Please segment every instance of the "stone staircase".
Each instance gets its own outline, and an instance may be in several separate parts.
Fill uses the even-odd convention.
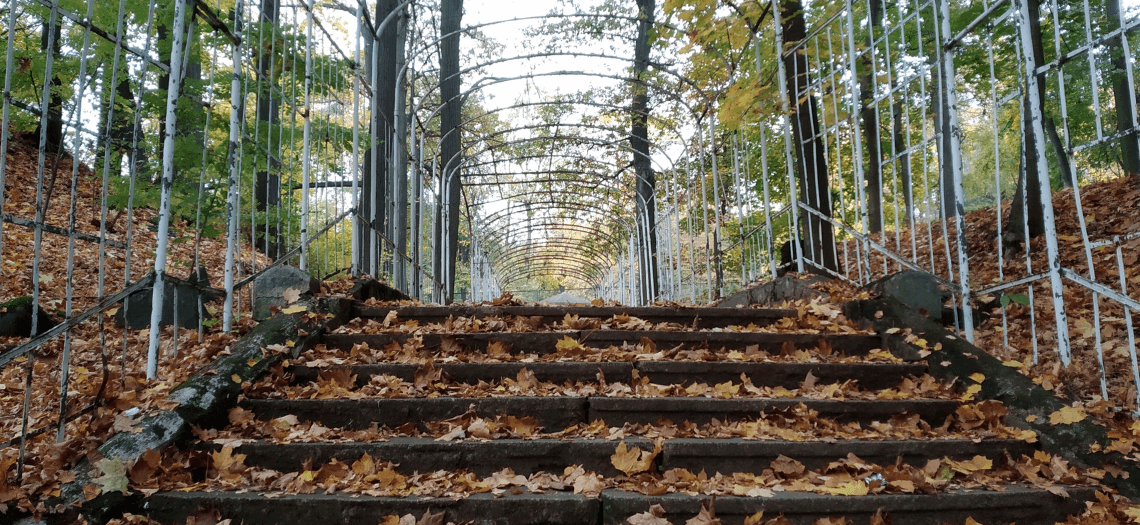
[[[940,524],[985,523],[1050,524],[1080,512],[1094,493],[1092,486],[1027,484],[1023,465],[1049,463],[1033,446],[1000,425],[1001,406],[967,403],[959,390],[923,376],[927,365],[914,354],[882,350],[901,347],[886,335],[854,330],[825,313],[791,309],[484,306],[480,307],[372,306],[356,301],[347,322],[252,385],[226,421],[198,432],[199,440],[184,450],[191,470],[185,489],[155,491],[144,503],[151,520],[178,524],[204,509],[245,524],[294,523],[393,524],[409,513],[424,523],[611,525],[626,522],[637,524],[786,523],[847,523]]]

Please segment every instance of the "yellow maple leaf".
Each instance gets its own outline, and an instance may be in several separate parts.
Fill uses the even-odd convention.
[[[869,494],[869,486],[865,483],[859,480],[853,480],[836,487],[824,487],[823,490],[834,495],[857,496],[863,496]]]
[[[581,349],[581,344],[575,340],[567,336],[556,342],[556,349],[559,351],[575,351]]]
[[[614,455],[611,456],[611,463],[619,470],[628,475],[631,475],[646,471],[650,468],[652,461],[661,450],[663,442],[659,440],[656,444],[654,452],[643,451],[636,446],[629,448],[624,441],[619,444]]]
[[[375,464],[373,459],[369,454],[365,453],[360,460],[355,461],[352,465],[353,472],[362,476],[374,473],[375,471]]]
[[[1050,424],[1054,425],[1065,424],[1071,424],[1082,421],[1087,418],[1088,414],[1083,410],[1079,408],[1067,406],[1050,414]]]
[[[307,307],[303,305],[294,305],[282,309],[281,312],[285,314],[294,314],[303,312],[307,311]]]
[[[969,378],[975,382],[978,383],[982,383],[985,379],[985,375],[981,373],[975,373],[969,376]]]
[[[991,469],[993,465],[993,461],[983,456],[978,455],[968,461],[953,462],[953,469],[966,474],[977,471]]]
[[[719,397],[726,399],[730,399],[739,393],[740,387],[739,385],[735,385],[730,382],[726,382],[715,385],[715,389]]]

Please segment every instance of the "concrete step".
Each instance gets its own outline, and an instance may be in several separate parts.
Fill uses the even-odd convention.
[[[445,513],[443,522],[465,523],[474,520],[479,524],[528,525],[599,525],[601,500],[567,492],[554,492],[542,494],[507,494],[500,498],[487,493],[473,495],[462,499],[411,497],[407,498],[363,496],[349,493],[326,494],[291,494],[281,497],[268,497],[264,494],[252,492],[159,492],[148,497],[146,503],[151,518],[166,524],[182,524],[200,508],[214,508],[224,517],[246,525],[277,525],[281,524],[316,525],[375,525],[383,521],[383,516],[413,514],[418,518],[428,511]]]
[[[667,397],[651,398],[561,397],[517,397],[470,398],[443,397],[431,398],[301,399],[245,399],[239,405],[257,414],[258,419],[268,420],[292,414],[301,420],[319,422],[326,426],[354,429],[368,428],[372,423],[393,428],[409,422],[418,423],[447,419],[473,410],[481,417],[494,417],[500,415],[533,416],[539,425],[550,431],[559,431],[573,424],[586,424],[600,419],[610,426],[621,426],[627,423],[655,423],[660,420],[703,424],[715,419],[722,421],[754,418],[761,412],[787,409],[803,404],[823,417],[845,422],[853,421],[865,424],[874,421],[889,421],[893,416],[906,412],[918,415],[933,425],[940,425],[959,405],[958,401],[938,399],[874,400],[847,400],[796,398],[752,398],[732,399]]]
[[[256,492],[159,492],[148,497],[145,504],[151,518],[164,523],[182,523],[199,508],[214,508],[224,517],[250,525],[266,525],[283,523],[310,524],[376,525],[384,516],[444,512],[443,522],[514,525],[616,525],[656,504],[663,506],[668,520],[676,525],[694,517],[712,500],[711,496],[679,494],[648,496],[636,492],[608,489],[595,498],[563,492],[505,494],[500,497],[485,493],[458,499],[373,497],[347,493],[272,496]],[[759,511],[767,518],[783,515],[793,525],[808,525],[821,518],[844,516],[857,525],[868,525],[872,516],[881,510],[895,524],[915,525],[962,524],[969,518],[981,523],[1016,523],[1020,525],[1049,525],[1083,509],[1085,501],[1095,497],[1092,487],[1064,487],[1072,497],[1064,498],[1036,488],[1008,484],[1001,492],[963,489],[933,494],[893,494],[852,497],[800,492],[776,492],[772,498],[721,496],[715,498],[715,515],[725,525],[737,525]]]
[[[301,470],[307,458],[317,467],[333,459],[350,464],[367,454],[375,460],[399,463],[401,471],[409,473],[464,469],[483,477],[510,467],[516,474],[527,475],[542,471],[560,473],[568,466],[576,465],[608,477],[621,475],[610,461],[619,441],[599,439],[513,439],[438,441],[432,438],[404,437],[381,442],[324,443],[320,442],[279,444],[263,441],[245,443],[235,449],[235,453],[245,454],[245,465],[287,472]],[[966,439],[909,440],[779,441],[762,441],[738,439],[700,439],[678,438],[666,440],[656,463],[663,470],[681,468],[696,472],[703,470],[710,474],[743,472],[760,473],[781,455],[797,460],[809,469],[819,469],[851,453],[868,463],[884,465],[894,464],[898,459],[921,468],[928,460],[946,457],[957,460],[967,460],[979,455],[998,461],[1008,453],[1014,458],[1032,454],[1035,449],[1024,441],[1007,439],[989,439],[976,443]],[[624,438],[626,445],[652,451],[653,441],[643,438]],[[210,445],[210,449],[219,450],[221,445]]]
[[[676,323],[698,329],[754,324],[758,326],[766,326],[776,320],[787,317],[796,318],[799,313],[794,309],[727,308],[709,307],[703,308],[584,306],[404,306],[397,307],[368,306],[356,302],[353,312],[357,317],[383,319],[394,309],[397,313],[397,319],[402,320],[416,319],[421,323],[440,323],[451,317],[483,318],[496,317],[540,317],[545,324],[559,323],[568,315],[588,318],[609,319],[616,315],[627,315],[653,323]]]
[[[523,368],[533,372],[537,380],[559,384],[566,382],[595,382],[600,371],[608,382],[630,381],[634,369],[652,383],[667,385],[705,383],[710,385],[727,382],[739,383],[741,374],[747,375],[755,386],[796,388],[810,373],[818,379],[818,384],[837,383],[855,379],[863,389],[878,390],[897,386],[905,377],[923,375],[927,369],[925,363],[785,363],[662,361],[639,361],[634,363],[624,362],[564,362],[450,363],[434,364],[453,381],[472,384],[482,381],[490,382],[508,378],[514,379]],[[357,377],[357,386],[364,386],[374,375],[391,375],[410,382],[422,365],[407,363],[383,363],[339,366],[328,368],[349,368]],[[295,385],[316,381],[322,368],[303,366],[289,367]]]
[[[1093,499],[1095,490],[1088,487],[1065,487],[1071,497],[1063,498],[1041,489],[1008,485],[1001,492],[981,490],[960,490],[926,495],[910,494],[892,494],[851,497],[801,492],[776,492],[773,498],[722,496],[715,499],[715,515],[725,525],[741,525],[746,518],[762,511],[766,519],[783,514],[793,525],[809,525],[819,519],[834,516],[844,516],[857,525],[868,525],[872,516],[881,510],[896,525],[962,525],[968,517],[985,524],[1051,525],[1083,510],[1085,501]],[[628,517],[645,511],[654,504],[660,504],[666,512],[665,518],[674,523],[682,523],[699,513],[702,503],[706,504],[712,498],[679,494],[648,496],[633,492],[608,490],[601,494],[602,514],[601,525],[618,525]]]
[[[613,345],[638,344],[644,337],[654,342],[659,350],[666,350],[682,344],[689,348],[705,345],[710,349],[745,350],[750,346],[777,356],[787,343],[796,349],[814,350],[822,343],[828,344],[835,354],[843,353],[850,356],[865,355],[872,349],[889,348],[884,335],[872,334],[839,334],[833,333],[817,334],[792,332],[637,331],[623,330],[545,332],[424,333],[422,342],[425,349],[438,349],[445,338],[451,338],[465,351],[485,351],[489,342],[496,341],[507,346],[510,352],[516,354],[524,353],[545,354],[554,352],[557,341],[569,337],[587,346],[603,348]],[[383,348],[393,341],[403,344],[411,336],[407,334],[358,334],[332,333],[322,336],[322,342],[328,347],[347,351],[357,344],[366,343],[372,348]]]

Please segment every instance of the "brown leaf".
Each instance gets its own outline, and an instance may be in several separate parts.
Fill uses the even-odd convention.
[[[154,474],[161,463],[161,454],[155,449],[150,449],[140,456],[129,469],[128,474],[132,484],[140,486],[151,486],[155,480],[153,478]]]
[[[624,441],[619,444],[615,452],[611,457],[611,463],[620,471],[628,475],[632,475],[649,470],[653,460],[661,450],[663,441],[660,440],[655,443],[655,449],[652,453],[643,451],[637,447],[628,448]]]
[[[429,508],[420,519],[416,523],[416,525],[443,525],[444,512],[440,512],[436,514],[431,513]]]
[[[715,517],[715,497],[707,502],[707,506],[703,501],[699,514],[693,518],[687,520],[685,525],[720,525],[721,521]]]
[[[664,518],[666,514],[663,508],[658,504],[654,504],[645,512],[631,516],[626,520],[631,525],[673,525],[668,520]]]
[[[809,391],[813,390],[817,382],[818,378],[809,371],[806,376],[804,381],[801,383],[800,388],[803,391]]]
[[[798,476],[804,473],[805,467],[803,464],[793,459],[783,455],[780,455],[777,459],[772,462],[770,466],[775,472],[791,476]]]

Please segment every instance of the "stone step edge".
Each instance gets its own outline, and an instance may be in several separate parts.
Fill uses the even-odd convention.
[[[892,400],[815,400],[803,398],[768,398],[724,399],[688,397],[635,398],[506,396],[473,398],[442,397],[428,398],[298,399],[245,399],[238,405],[258,414],[259,419],[267,420],[292,414],[302,420],[316,421],[328,427],[365,428],[372,424],[394,427],[407,423],[448,419],[473,410],[482,417],[503,415],[532,416],[541,427],[560,430],[574,424],[587,424],[600,419],[612,427],[627,423],[655,423],[660,420],[685,421],[702,424],[718,419],[722,421],[758,415],[762,412],[794,409],[802,404],[824,417],[844,421],[886,421],[903,412],[915,414],[934,425],[940,425],[961,406],[959,401],[942,399]]]
[[[430,363],[433,367],[441,370],[456,382],[513,378],[524,368],[532,372],[537,380],[559,383],[566,381],[596,381],[597,372],[602,372],[608,382],[626,382],[634,370],[654,383],[663,384],[678,375],[691,379],[681,383],[687,385],[698,381],[693,378],[713,377],[717,379],[703,381],[709,383],[728,381],[738,382],[741,374],[747,375],[756,386],[784,386],[795,385],[804,380],[810,371],[822,384],[856,379],[864,390],[880,390],[894,387],[906,376],[924,374],[927,368],[925,363],[856,362],[846,363],[766,362],[762,363],[744,362],[650,361],[620,362],[592,362],[578,361],[525,363],[518,361],[496,363]],[[374,375],[391,375],[406,381],[413,381],[417,372],[427,364],[407,363],[356,363],[324,366],[292,365],[286,371],[293,374],[292,385],[316,381],[321,370],[348,369],[357,377],[355,384],[358,388],[368,383]]]
[[[351,312],[360,317],[385,317],[390,311],[395,310],[399,319],[414,319],[418,317],[473,317],[480,318],[509,315],[530,317],[537,316],[561,319],[568,315],[576,315],[582,318],[596,318],[609,319],[616,315],[626,315],[640,319],[655,318],[671,318],[695,320],[712,320],[728,318],[753,318],[764,322],[787,317],[798,318],[798,310],[775,308],[746,308],[702,307],[683,308],[661,307],[569,306],[369,306],[356,301]]]
[[[444,521],[461,523],[474,519],[503,519],[512,524],[549,523],[553,524],[614,525],[659,503],[666,512],[665,517],[675,524],[696,516],[714,497],[707,495],[672,494],[653,496],[617,489],[607,489],[593,497],[565,492],[511,494],[508,490],[501,498],[485,492],[456,499],[445,497],[376,497],[353,493],[319,494],[282,494],[269,497],[264,492],[158,492],[145,499],[144,504],[153,518],[186,519],[178,513],[192,512],[195,508],[212,506],[226,516],[227,510],[233,509],[248,523],[257,523],[258,509],[266,519],[273,519],[273,513],[289,515],[292,522],[300,523],[308,517],[327,520],[330,515],[340,516],[345,524],[380,522],[381,516],[445,512]],[[803,492],[775,492],[773,497],[716,496],[715,501],[716,515],[727,525],[737,524],[760,510],[766,518],[784,514],[796,522],[829,516],[870,516],[881,510],[896,517],[896,523],[941,523],[951,516],[971,517],[983,523],[990,523],[988,516],[1001,517],[1036,512],[1036,519],[1017,522],[1023,524],[1049,523],[1080,512],[1087,501],[1095,497],[1095,487],[1061,486],[1071,496],[1067,499],[1044,490],[1021,484],[1005,484],[1000,491],[958,489],[932,494],[880,494],[850,497]],[[907,521],[897,521],[902,514]]]
[[[397,437],[386,441],[356,442],[311,442],[277,443],[265,440],[196,444],[198,450],[215,451],[231,445],[234,452],[246,455],[246,464],[285,472],[301,470],[306,459],[311,459],[315,466],[336,459],[343,463],[351,463],[367,454],[377,460],[399,462],[403,471],[427,472],[443,469],[465,469],[484,477],[508,467],[520,474],[528,475],[541,470],[558,471],[574,464],[610,477],[620,474],[610,460],[620,443],[647,451],[654,450],[654,441],[644,437],[629,437],[618,440],[582,438],[567,439],[547,438],[530,439],[510,438],[485,440],[473,439],[442,441],[429,437]],[[711,473],[760,472],[781,455],[800,461],[809,469],[822,468],[850,453],[871,464],[891,464],[899,460],[920,467],[928,460],[946,457],[956,460],[967,460],[977,456],[999,459],[1010,453],[1013,457],[1031,454],[1036,448],[1017,439],[985,439],[978,442],[963,438],[869,440],[865,439],[821,441],[750,440],[741,438],[671,438],[665,440],[656,464],[661,469],[683,468],[693,471],[705,470]]]

